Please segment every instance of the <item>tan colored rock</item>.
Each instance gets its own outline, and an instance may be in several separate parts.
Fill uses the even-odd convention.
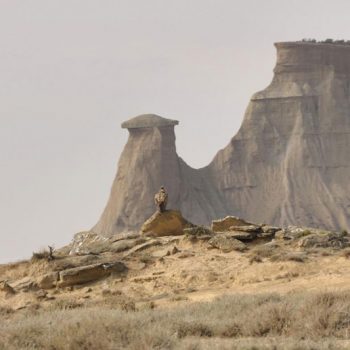
[[[171,251],[170,248],[162,248],[164,249],[157,250],[152,253],[152,256],[156,258],[163,258],[163,257],[171,255]]]
[[[138,252],[148,249],[155,246],[161,245],[161,243],[159,240],[155,239],[151,239],[147,241],[146,242],[135,246],[126,252],[123,256],[126,257]]]
[[[100,220],[92,230],[98,234],[108,236],[130,230],[138,231],[142,223],[154,212],[153,197],[161,185],[165,186],[169,194],[169,207],[179,208],[191,222],[201,225],[207,225],[214,219],[232,214],[277,226],[304,225],[332,230],[350,229],[349,204],[350,183],[348,179],[350,164],[350,124],[349,112],[350,98],[348,91],[350,71],[350,46],[301,42],[284,42],[275,44],[277,51],[277,60],[272,81],[265,89],[253,95],[249,103],[240,129],[224,149],[220,150],[209,165],[200,169],[192,169],[176,154],[174,126],[178,122],[153,115],[145,115],[134,118],[122,125],[128,129],[130,136],[118,163],[118,172],[113,184],[109,200]],[[218,230],[227,231],[227,227]]]
[[[157,237],[173,235],[182,235],[185,228],[192,225],[187,220],[183,218],[180,211],[168,210],[162,213],[158,212],[155,213],[142,225],[141,230],[142,234],[148,236]]]
[[[16,292],[14,288],[6,281],[2,281],[1,283],[0,281],[0,291],[5,292],[6,296],[10,296],[15,294]]]
[[[37,283],[40,289],[50,289],[55,287],[59,278],[59,274],[58,272],[54,272],[54,273],[47,274],[38,278]]]
[[[349,238],[342,233],[326,232],[322,234],[311,234],[306,236],[302,238],[298,241],[298,247],[305,248],[336,248],[341,249],[349,246]]]
[[[224,234],[225,236],[234,238],[241,241],[251,241],[257,238],[257,232],[236,231],[228,231],[230,232],[218,233],[219,234]]]
[[[237,227],[238,226],[248,226],[251,224],[244,220],[235,216],[226,216],[225,218],[217,220],[213,220],[212,222],[212,226],[211,227],[213,232],[222,232],[227,231],[233,226]]]
[[[12,281],[12,286],[16,291],[27,292],[32,291],[36,291],[39,289],[38,285],[35,280],[34,280],[30,277],[26,277],[22,278],[13,282]]]
[[[207,242],[215,248],[217,248],[226,253],[230,252],[234,250],[239,251],[243,251],[246,249],[246,245],[240,241],[234,238],[225,235],[217,234]]]
[[[139,237],[141,238],[120,240],[116,242],[110,244],[108,248],[108,251],[114,252],[116,253],[128,250],[141,244],[145,243],[145,238],[141,237]]]
[[[256,225],[251,224],[246,226],[245,225],[241,225],[237,226],[235,225],[230,227],[229,230],[232,231],[237,231],[246,232],[250,233],[250,232],[254,233],[258,233],[262,231],[261,227]]]
[[[93,253],[97,254],[107,250],[108,248],[108,239],[100,235],[90,231],[80,232],[74,235],[69,254],[72,255],[81,255]]]
[[[85,266],[64,270],[59,273],[59,278],[58,287],[64,287],[76,285],[94,281],[108,276],[112,273],[118,273],[126,271],[126,266],[120,262],[116,262],[112,263],[96,264]]]

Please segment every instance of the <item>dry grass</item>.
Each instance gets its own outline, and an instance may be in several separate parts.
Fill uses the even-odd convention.
[[[291,253],[277,253],[271,256],[270,259],[272,261],[276,262],[281,261],[279,262],[291,261],[303,263],[304,262],[307,260],[307,257],[305,253],[289,252]]]
[[[33,252],[32,255],[31,261],[33,261],[45,259],[47,260],[48,259],[50,254],[48,250],[44,248],[42,248],[37,252]]]
[[[171,309],[155,309],[149,308],[138,311],[134,309],[121,310],[110,309],[110,305],[96,307],[80,307],[73,309],[69,307],[60,307],[51,311],[42,311],[36,314],[28,313],[16,316],[0,324],[0,349],[63,349],[201,349],[337,349],[350,347],[348,340],[350,328],[350,292],[328,293],[302,293],[283,296],[275,294],[261,295],[238,295],[222,297],[212,302],[192,304]]]

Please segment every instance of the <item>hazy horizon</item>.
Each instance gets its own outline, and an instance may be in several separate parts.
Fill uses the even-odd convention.
[[[150,113],[181,121],[175,129],[178,154],[192,167],[207,166],[219,149],[224,148],[240,127],[250,97],[256,92],[265,88],[271,82],[275,60],[274,42],[299,40],[303,38],[327,39],[350,39],[348,20],[350,3],[344,0],[332,1],[254,1],[202,0],[167,2],[159,0],[129,1],[35,0],[29,3],[16,0],[0,1],[0,59],[1,81],[0,87],[1,149],[1,166],[0,205],[3,227],[0,237],[0,263],[29,257],[34,250],[53,244],[58,247],[69,243],[74,233],[91,228],[97,221],[107,201],[119,158],[128,136],[127,131],[120,128],[122,122],[139,114]]]

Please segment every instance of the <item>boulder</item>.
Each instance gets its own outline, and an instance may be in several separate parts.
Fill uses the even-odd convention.
[[[38,278],[37,283],[40,289],[50,289],[55,287],[57,282],[59,278],[59,273],[57,272],[53,272],[55,273],[50,273],[42,276]]]
[[[297,243],[298,247],[305,248],[336,248],[341,249],[349,246],[349,242],[348,238],[345,234],[341,233],[329,232],[325,232],[322,234],[311,234],[304,237],[300,239]]]
[[[172,235],[182,235],[184,228],[194,226],[185,219],[184,219],[180,211],[172,210],[167,210],[164,212],[157,212],[152,215],[149,219],[145,221],[141,228],[142,235],[157,237]]]
[[[216,235],[207,242],[212,246],[212,247],[217,248],[226,253],[230,252],[234,250],[239,251],[243,251],[246,249],[246,245],[240,241],[234,238],[224,235],[220,234]]]
[[[233,226],[247,226],[252,225],[239,217],[231,216],[226,216],[225,218],[218,220],[213,220],[212,223],[212,231],[216,232],[220,232],[227,231]]]
[[[15,281],[12,284],[12,286],[18,293],[19,291],[24,292],[37,291],[39,288],[36,282],[30,277],[25,277]]]
[[[127,269],[123,263],[119,262],[115,262],[113,263],[108,263],[96,264],[68,269],[60,272],[58,286],[60,287],[71,286],[85,283],[90,282],[104,278],[114,273],[118,273],[123,272]]]
[[[261,228],[261,232],[258,233],[257,237],[262,238],[274,238],[276,233],[276,232],[281,231],[281,228],[267,225],[263,225]]]
[[[69,255],[79,255],[90,254],[92,253],[97,254],[102,252],[108,249],[109,244],[108,243],[108,238],[102,236],[97,234],[90,231],[85,232],[80,232],[74,235],[73,241],[72,241],[70,250]]]

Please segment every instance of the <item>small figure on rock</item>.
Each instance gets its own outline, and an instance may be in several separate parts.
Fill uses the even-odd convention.
[[[162,213],[163,212],[166,210],[167,201],[168,199],[168,195],[164,187],[162,185],[158,194],[157,192],[154,198],[157,208],[158,212]]]

